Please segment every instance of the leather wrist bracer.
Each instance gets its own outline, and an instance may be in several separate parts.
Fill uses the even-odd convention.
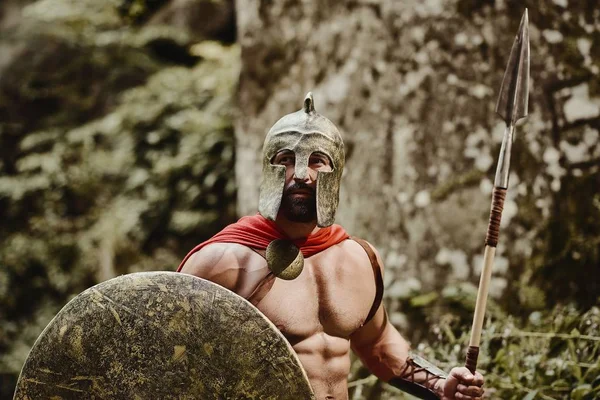
[[[397,388],[416,397],[426,400],[439,400],[440,398],[436,392],[436,385],[440,379],[446,379],[448,375],[443,371],[419,356],[410,353],[403,368],[397,377],[392,378],[388,383]],[[417,379],[417,374],[421,375]]]

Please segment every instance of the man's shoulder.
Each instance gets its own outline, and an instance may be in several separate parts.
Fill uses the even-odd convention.
[[[192,254],[185,262],[180,271],[180,272],[196,276],[213,282],[233,291],[242,297],[246,297],[251,293],[251,289],[248,278],[252,271],[259,270],[266,266],[266,261],[251,249],[243,245],[235,243],[216,242],[205,245],[200,249]]]
[[[213,267],[223,263],[227,264],[231,264],[231,262],[242,262],[252,255],[256,254],[251,248],[245,245],[237,243],[215,242],[206,245],[191,255],[186,264],[190,263],[197,266],[202,265],[212,266]]]
[[[369,248],[373,252],[377,253],[377,249],[369,241],[354,236],[350,236],[345,240],[342,241],[336,245],[344,249],[344,250],[359,253],[361,254],[367,251],[365,247]]]
[[[350,238],[339,243],[336,247],[340,250],[344,252],[346,256],[362,264],[369,264],[374,266],[373,264],[378,264],[379,268],[383,268],[383,262],[379,253],[375,247],[366,240],[354,237],[350,237]]]

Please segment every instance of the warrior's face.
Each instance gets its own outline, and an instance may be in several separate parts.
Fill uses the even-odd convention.
[[[279,213],[287,219],[293,222],[312,222],[317,220],[316,193],[316,186],[318,172],[332,172],[332,163],[330,159],[326,154],[319,152],[312,153],[308,158],[306,173],[300,176],[296,173],[296,156],[294,152],[286,149],[278,152],[271,161],[271,164],[282,166],[286,168],[284,189]]]

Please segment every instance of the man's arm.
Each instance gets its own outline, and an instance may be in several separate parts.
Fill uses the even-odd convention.
[[[441,370],[438,374],[435,367],[430,368],[424,360],[410,357],[410,345],[387,319],[387,315],[383,305],[381,305],[372,320],[356,331],[351,337],[351,347],[370,371],[382,380],[424,399],[479,399],[483,394],[483,377],[478,373],[474,376],[465,368],[454,368],[447,378]],[[381,257],[376,253],[379,263],[382,267]]]
[[[410,345],[388,321],[383,306],[380,307],[373,319],[367,324],[355,332],[351,337],[351,346],[353,350],[369,370],[379,378],[387,382],[400,373],[409,354],[410,349]]]
[[[410,353],[410,345],[388,320],[384,307],[381,305],[374,318],[367,324],[355,332],[351,338],[351,345],[353,350],[359,357],[365,366],[374,374],[382,380],[407,392],[424,399],[443,398],[444,375],[428,373],[409,363]]]

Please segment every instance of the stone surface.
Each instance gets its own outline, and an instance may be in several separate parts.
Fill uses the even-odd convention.
[[[260,179],[260,148],[267,130],[281,116],[298,109],[306,92],[313,91],[316,110],[332,120],[341,129],[346,147],[346,164],[337,219],[350,233],[370,240],[385,257],[388,284],[416,276],[425,292],[465,281],[476,287],[478,278],[475,265],[482,252],[491,199],[491,187],[505,123],[493,113],[506,64],[525,7],[518,1],[471,2],[458,0],[412,1],[284,1],[271,3],[257,0],[237,1],[238,38],[242,49],[242,69],[239,91],[240,118],[236,121],[238,204],[239,214],[255,213]],[[568,12],[558,3],[549,0],[529,9],[531,48],[531,90],[528,119],[517,126],[506,211],[501,229],[498,256],[509,258],[510,267],[498,273],[495,296],[516,307],[515,298],[534,309],[570,298],[590,306],[600,293],[598,272],[600,224],[590,220],[600,218],[600,144],[596,135],[599,130],[600,10],[587,3],[569,4]],[[450,262],[436,263],[439,252],[462,254]],[[588,193],[586,200],[576,201],[574,193]],[[541,157],[551,151],[557,154],[549,162]],[[546,295],[532,287],[541,284]]]
[[[168,25],[179,29],[200,40],[208,39],[211,40],[218,40],[225,43],[233,43],[236,39],[236,32],[234,0],[220,0],[216,1],[212,0],[173,0],[169,1],[150,18],[149,23],[154,24]]]
[[[171,272],[150,272],[125,275],[94,286],[77,296],[64,307],[39,337],[22,370],[15,395],[18,400],[47,398],[60,399],[273,399],[309,399],[313,397],[307,378],[292,347],[272,323],[247,301],[220,286],[193,276]]]

